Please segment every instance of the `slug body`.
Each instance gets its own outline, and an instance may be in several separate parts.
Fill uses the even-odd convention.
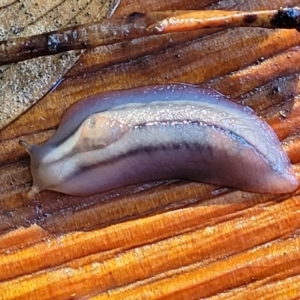
[[[276,135],[269,125],[258,118],[249,108],[233,103],[215,91],[182,84],[166,84],[164,85],[146,86],[128,90],[108,92],[87,98],[72,105],[64,114],[57,132],[43,145],[33,146],[21,141],[21,143],[31,155],[31,170],[33,178],[33,185],[30,196],[44,189],[53,190],[68,194],[80,196],[98,193],[128,185],[162,179],[185,179],[236,188],[247,191],[258,192],[284,193],[294,191],[298,186],[298,181]]]

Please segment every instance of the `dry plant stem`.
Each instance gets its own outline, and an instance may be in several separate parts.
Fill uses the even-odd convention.
[[[51,32],[29,37],[12,39],[0,42],[0,65],[21,61],[36,57],[55,54],[70,50],[93,48],[102,45],[111,44],[135,38],[172,32],[192,30],[203,28],[253,27],[274,28],[291,28],[300,29],[300,9],[296,8],[285,8],[277,10],[255,11],[250,12],[232,11],[187,11],[138,13],[134,13],[126,17],[108,19],[101,22],[96,22],[67,28]]]
[[[273,28],[300,29],[300,8],[283,8],[278,10],[254,11],[250,12],[240,11],[224,11],[220,10],[204,11],[183,11],[179,12],[175,15],[165,19],[154,25],[157,32],[164,33],[184,31],[207,28],[218,28],[241,27],[252,27]]]

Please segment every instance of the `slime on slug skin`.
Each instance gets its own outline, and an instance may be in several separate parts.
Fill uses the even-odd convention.
[[[185,84],[163,84],[136,88],[127,90],[107,92],[89,97],[74,104],[64,114],[57,132],[43,145],[30,145],[23,141],[19,142],[31,155],[31,169],[33,185],[28,197],[32,197],[38,192],[45,189],[52,190],[72,195],[81,196],[89,195],[119,188],[123,186],[163,179],[185,179],[235,188],[246,191],[265,193],[286,193],[294,191],[298,186],[298,182],[287,155],[282,149],[278,137],[269,125],[257,117],[251,109],[234,103],[215,91]]]

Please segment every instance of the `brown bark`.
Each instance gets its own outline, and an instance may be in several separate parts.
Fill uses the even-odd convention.
[[[206,30],[139,39],[86,51],[67,74],[61,84],[13,123],[0,132],[0,298],[7,299],[79,299],[83,297],[97,299],[198,299],[207,297],[213,299],[300,299],[300,202],[298,191],[291,195],[252,194],[203,184],[179,181],[149,183],[89,197],[73,197],[44,190],[32,200],[25,199],[31,183],[28,155],[17,145],[20,137],[32,143],[41,143],[52,135],[64,110],[72,103],[84,97],[104,91],[162,82],[187,82],[211,87],[254,109],[256,113],[269,122],[279,136],[297,171],[300,172],[299,131],[299,76],[300,56],[298,47],[300,34],[293,30],[272,30],[236,28],[224,30]],[[139,1],[123,0],[115,15],[139,11],[177,9],[222,8],[238,10],[247,9],[273,9],[289,5],[296,5],[297,1],[244,1],[236,7],[231,1],[188,1]]]

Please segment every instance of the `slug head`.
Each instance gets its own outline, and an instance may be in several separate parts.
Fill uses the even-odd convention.
[[[31,165],[31,172],[33,180],[33,183],[31,188],[27,195],[28,198],[31,199],[38,193],[42,190],[47,189],[49,186],[49,182],[51,182],[51,176],[41,168],[41,163],[43,156],[43,149],[41,146],[37,145],[32,145],[23,140],[19,140],[19,145],[23,147],[28,153],[30,155]]]

